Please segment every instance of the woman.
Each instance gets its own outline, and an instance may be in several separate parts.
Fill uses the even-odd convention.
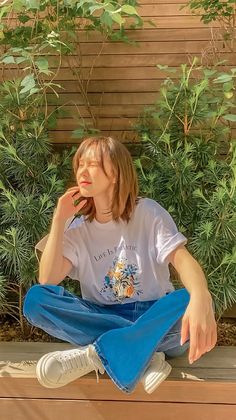
[[[94,370],[101,373],[105,370],[114,382],[122,391],[131,393],[140,380],[147,392],[151,394],[169,374],[171,367],[165,358],[183,354],[189,346],[189,363],[193,362],[215,346],[217,340],[216,325],[212,301],[202,269],[185,247],[187,240],[178,230],[169,213],[154,200],[138,197],[137,177],[130,154],[122,143],[110,137],[90,137],[83,141],[74,156],[73,163],[76,185],[59,198],[53,217],[50,234],[37,245],[43,252],[39,268],[39,284],[31,287],[25,298],[23,312],[30,323],[39,327],[52,335],[75,345],[75,349],[48,353],[38,361],[36,372],[39,382],[45,387],[60,387]],[[67,276],[80,281],[82,298],[76,297],[58,284]],[[169,263],[173,264],[186,288],[175,290],[170,280]],[[73,218],[79,211],[82,216]]]

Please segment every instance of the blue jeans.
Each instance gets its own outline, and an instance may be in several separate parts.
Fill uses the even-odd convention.
[[[92,303],[74,295],[61,286],[36,284],[29,289],[24,299],[23,314],[31,324],[37,326],[53,336],[79,346],[84,346],[93,343],[106,371],[118,388],[127,393],[131,393],[147,368],[155,351],[164,351],[167,357],[175,357],[184,353],[189,346],[189,339],[184,345],[180,346],[181,321],[190,299],[188,291],[184,288],[172,292],[157,300],[122,304],[100,305]]]

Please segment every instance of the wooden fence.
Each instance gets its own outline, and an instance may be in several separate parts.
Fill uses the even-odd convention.
[[[223,41],[216,23],[209,25],[202,23],[199,16],[193,15],[188,7],[181,9],[181,5],[188,3],[188,0],[140,0],[138,10],[144,21],[143,28],[134,30],[127,29],[127,33],[130,39],[137,41],[137,45],[131,45],[120,42],[107,42],[100,33],[89,33],[79,32],[78,50],[81,54],[62,58],[62,65],[54,80],[65,89],[60,90],[60,97],[57,103],[63,106],[64,115],[59,117],[55,128],[50,130],[50,136],[56,148],[70,147],[74,143],[78,143],[78,138],[72,137],[72,132],[78,127],[80,122],[95,124],[106,135],[113,135],[128,145],[137,143],[137,135],[134,130],[134,125],[145,106],[153,104],[157,98],[162,81],[170,74],[157,68],[157,64],[167,65],[175,68],[182,63],[188,63],[196,55],[207,64],[217,58],[213,53],[215,45],[219,49],[221,59],[227,59],[230,66],[236,65],[236,54],[230,53]],[[56,96],[52,94],[49,98],[49,112],[56,106]],[[58,58],[53,56],[49,58],[55,70]],[[81,94],[81,85],[85,94]],[[156,26],[151,26],[150,21]],[[178,77],[177,73],[172,77]]]

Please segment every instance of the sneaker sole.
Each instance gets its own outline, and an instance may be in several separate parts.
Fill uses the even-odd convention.
[[[36,366],[36,375],[39,382],[42,386],[49,388],[58,388],[64,385],[65,384],[58,384],[58,385],[47,380],[45,376],[44,366],[46,361],[50,358],[52,353],[49,353],[41,357]]]
[[[172,369],[172,367],[169,363],[165,362],[164,363],[164,367],[162,371],[156,376],[153,379],[148,385],[142,385],[144,386],[144,390],[149,394],[151,394],[169,375]]]

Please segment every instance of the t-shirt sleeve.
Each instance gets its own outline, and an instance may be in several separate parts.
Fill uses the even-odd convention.
[[[75,237],[75,232],[72,231],[74,230],[69,230],[64,232],[63,241],[63,256],[70,260],[72,264],[72,268],[70,272],[68,274],[69,277],[73,279],[78,279],[79,275],[79,259],[77,249],[78,245],[77,241]]]
[[[156,259],[159,264],[163,263],[168,255],[181,244],[184,245],[187,243],[187,239],[182,233],[178,231],[177,227],[173,219],[169,213],[162,206],[160,213],[156,218],[155,223],[156,224],[155,228],[155,239],[156,255],[157,255]]]

